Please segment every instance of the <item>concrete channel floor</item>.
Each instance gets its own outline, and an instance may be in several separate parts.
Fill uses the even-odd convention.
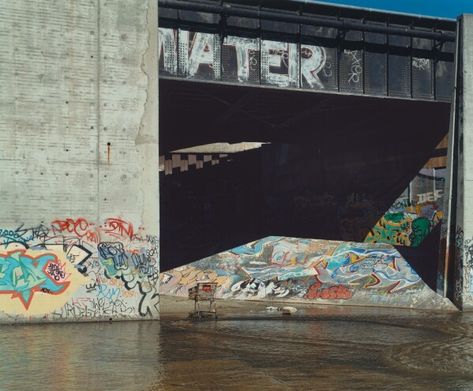
[[[0,365],[0,390],[259,390],[442,390],[473,391],[473,313],[420,311],[382,308],[298,305],[298,312],[290,317],[266,312],[267,303],[219,301],[219,320],[193,321],[186,319],[192,303],[184,299],[163,296],[162,301],[162,320],[103,323],[82,323],[0,326],[0,349],[3,359]]]

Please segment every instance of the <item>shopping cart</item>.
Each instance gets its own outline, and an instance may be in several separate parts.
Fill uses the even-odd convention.
[[[207,316],[214,316],[217,320],[217,312],[215,299],[215,295],[217,287],[217,283],[211,282],[198,282],[195,286],[187,290],[189,299],[194,300],[194,312],[190,314],[191,317],[195,317],[200,318]],[[209,306],[208,310],[201,309],[201,302],[208,302]]]

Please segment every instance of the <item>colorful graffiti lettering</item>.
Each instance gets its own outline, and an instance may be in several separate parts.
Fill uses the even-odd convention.
[[[12,298],[19,298],[26,310],[28,309],[36,292],[46,292],[50,294],[59,294],[66,290],[70,283],[64,280],[66,276],[64,269],[54,254],[45,254],[35,257],[31,256],[20,250],[15,250],[4,254],[0,254],[0,294],[12,294]]]
[[[317,298],[326,299],[340,299],[347,300],[353,297],[353,292],[344,285],[337,285],[331,286],[327,288],[322,288],[322,282],[317,279],[317,282],[310,286],[304,298],[311,299],[319,299]]]
[[[376,224],[370,231],[365,240],[366,242],[375,243],[390,243],[403,246],[418,247],[431,231],[436,224],[442,219],[442,212],[438,211],[433,214],[431,219],[424,217],[418,217],[420,214],[407,212],[386,213]]]
[[[158,267],[157,258],[149,255],[157,253],[144,249],[136,249],[132,252],[127,254],[124,249],[122,243],[109,243],[105,242],[99,244],[98,248],[100,256],[100,261],[104,268],[106,278],[116,278],[122,280],[126,289],[131,290],[136,289],[143,295],[138,307],[140,315],[144,316],[149,315],[157,311],[157,305],[159,301],[159,295],[156,287],[159,276],[156,270]]]
[[[388,243],[402,246],[417,247],[421,244],[434,228],[443,218],[443,213],[441,210],[443,190],[443,176],[433,169],[423,169],[419,175],[412,181],[408,189],[406,189],[401,197],[397,199],[389,209],[377,222],[374,227],[370,229],[364,241],[371,243]],[[417,188],[424,192],[415,191]],[[433,190],[425,192],[426,189]]]
[[[399,292],[418,292],[426,285],[392,245],[303,239],[276,237],[268,237],[164,273],[160,280],[160,293],[181,296],[187,295],[187,290],[200,280],[209,280],[217,283],[217,298],[247,299],[322,300],[345,300],[358,299],[368,292],[373,296],[395,295]]]
[[[415,288],[417,284],[421,282],[420,278],[394,248],[383,246],[376,246],[363,244],[341,243],[329,258],[326,258],[326,266],[320,274],[319,279],[323,282],[334,282],[340,284],[354,285],[366,289],[378,289],[390,293],[402,290],[408,288]]]
[[[6,313],[40,318],[94,317],[103,317],[112,316],[124,318],[146,316],[155,317],[158,313],[159,296],[157,286],[159,275],[159,238],[146,232],[142,226],[135,230],[132,223],[119,217],[112,217],[105,220],[102,225],[91,222],[84,217],[57,219],[48,224],[42,224],[28,229],[23,225],[15,229],[0,229],[0,293],[12,295],[10,299],[5,295],[0,295],[0,305]],[[23,303],[17,306],[11,298]]]

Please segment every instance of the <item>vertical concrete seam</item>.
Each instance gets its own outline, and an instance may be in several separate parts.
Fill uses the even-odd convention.
[[[149,73],[146,68],[146,55],[150,49],[151,45],[150,40],[151,33],[149,25],[149,18],[148,14],[150,11],[149,1],[148,0],[147,5],[145,20],[145,24],[147,32],[146,42],[146,46],[142,52],[141,56],[140,67],[141,72],[145,75],[146,78],[145,101],[143,105],[143,109],[139,124],[139,127],[136,139],[135,140],[135,145],[143,143],[151,142],[156,141],[151,137],[147,137],[146,132],[144,132],[145,124],[145,118],[147,113],[149,109],[149,95],[150,77]]]
[[[100,224],[101,216],[101,210],[100,206],[101,202],[100,181],[101,172],[100,167],[100,145],[101,139],[100,137],[101,127],[101,73],[102,75],[101,68],[101,1],[97,0],[97,24],[96,28],[97,32],[96,63],[96,108],[97,112],[96,114],[97,148],[96,158],[97,160],[97,220],[96,222]]]

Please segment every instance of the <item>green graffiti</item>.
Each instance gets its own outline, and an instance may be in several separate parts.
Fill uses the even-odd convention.
[[[411,247],[418,247],[425,238],[429,234],[431,226],[430,222],[427,218],[421,217],[412,221],[411,226],[412,231],[409,237],[411,243]]]
[[[388,221],[396,223],[401,223],[404,219],[404,213],[400,212],[396,212],[398,213],[386,213],[384,217]]]

